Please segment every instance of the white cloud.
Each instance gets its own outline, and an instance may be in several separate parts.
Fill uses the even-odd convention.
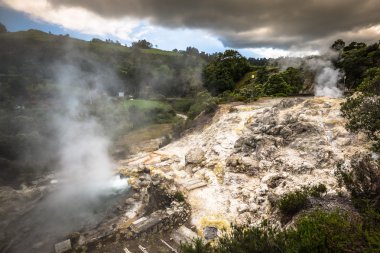
[[[317,50],[309,49],[300,49],[292,48],[289,50],[280,49],[276,48],[268,48],[264,47],[260,48],[254,48],[246,49],[259,57],[271,58],[286,57],[302,57],[310,55],[318,55],[321,53]]]
[[[133,31],[140,26],[143,21],[126,17],[117,19],[103,18],[83,8],[73,7],[53,7],[47,0],[0,0],[3,3],[10,8],[29,14],[34,19],[58,25],[70,30],[77,31],[83,34],[102,36],[103,37],[111,35],[123,40],[133,40]]]

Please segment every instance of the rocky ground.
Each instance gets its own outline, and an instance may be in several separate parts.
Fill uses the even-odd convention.
[[[71,240],[72,246],[80,250],[89,249],[94,252],[147,252],[174,252],[171,247],[176,248],[181,241],[190,239],[197,235],[209,239],[215,237],[221,229],[228,229],[231,222],[245,222],[249,219],[257,224],[266,219],[275,224],[281,224],[278,213],[272,204],[278,197],[290,191],[323,183],[327,188],[327,192],[323,199],[311,201],[312,205],[333,208],[337,206],[350,209],[350,204],[343,196],[347,193],[338,184],[335,174],[337,163],[341,163],[349,169],[351,158],[366,154],[370,145],[364,135],[351,134],[344,129],[345,121],[340,114],[340,105],[344,100],[318,97],[296,98],[261,99],[250,104],[229,104],[220,106],[215,115],[208,121],[203,118],[202,122],[208,122],[202,128],[198,127],[181,138],[156,151],[141,152],[126,160],[119,161],[119,173],[128,177],[131,190],[123,205],[115,206],[120,215],[101,223],[96,229],[81,233],[73,233]],[[13,205],[14,201],[21,199],[20,194],[30,199],[27,203],[37,202],[45,188],[41,185],[36,192],[27,189],[7,190],[0,198],[8,204],[3,206],[9,209],[0,208],[0,214],[5,214],[17,207],[21,215],[30,209],[29,205]],[[182,197],[178,192],[184,193],[186,201]],[[8,226],[0,223],[2,227]]]
[[[335,205],[340,203],[339,197],[346,192],[339,187],[334,174],[337,164],[341,162],[348,166],[351,157],[355,154],[366,153],[370,145],[364,136],[349,133],[344,127],[345,121],[340,114],[340,104],[344,100],[318,97],[311,98],[263,99],[247,105],[222,105],[211,122],[201,131],[195,131],[153,153],[141,154],[129,161],[124,161],[125,167],[135,164],[144,165],[172,180],[185,192],[192,209],[191,224],[200,235],[204,232],[204,228],[209,226],[221,228],[229,226],[230,222],[245,222],[248,218],[257,223],[265,219],[277,221],[278,217],[270,202],[285,193],[306,186],[312,186],[323,182],[327,187],[326,201],[318,205]],[[193,179],[199,179],[194,187],[189,187]]]

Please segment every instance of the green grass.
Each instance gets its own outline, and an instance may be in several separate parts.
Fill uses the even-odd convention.
[[[167,110],[171,110],[172,108],[170,105],[164,102],[159,101],[155,100],[150,100],[136,99],[134,100],[127,100],[123,102],[123,107],[124,105],[125,109],[129,109],[130,107],[134,106],[141,110],[149,110],[157,108],[160,109]]]
[[[181,113],[185,113],[185,114],[189,111],[190,107],[194,104],[194,99],[192,98],[176,98],[174,99],[166,99],[167,102],[172,106],[174,110]]]

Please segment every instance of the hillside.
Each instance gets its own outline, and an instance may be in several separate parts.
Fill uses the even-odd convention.
[[[108,91],[111,95],[116,95],[118,91],[124,91],[134,96],[147,97],[152,96],[157,97],[159,94],[163,96],[184,96],[192,94],[190,90],[200,85],[199,80],[193,80],[193,72],[199,72],[205,60],[197,56],[176,52],[153,49],[142,49],[124,46],[110,41],[106,42],[95,39],[89,42],[69,37],[65,35],[55,35],[36,30],[0,33],[0,56],[2,60],[0,64],[0,76],[2,84],[2,100],[6,99],[7,95],[16,98],[33,98],[42,99],[49,95],[49,87],[54,84],[55,66],[73,60],[77,63],[84,72],[91,73],[98,70],[94,69],[94,65],[104,71],[113,71],[119,80],[117,84],[109,84]],[[40,87],[39,92],[33,89],[38,83]],[[9,84],[8,90],[3,89]]]

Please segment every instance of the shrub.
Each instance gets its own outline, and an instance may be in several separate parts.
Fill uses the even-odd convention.
[[[327,192],[327,187],[323,184],[321,183],[308,189],[309,195],[313,197],[320,197],[325,193]]]
[[[222,253],[245,252],[253,252],[272,253],[279,252],[283,251],[285,244],[283,234],[276,229],[271,227],[265,222],[258,226],[249,226],[248,224],[242,225],[233,225],[230,233],[228,233],[223,237],[219,239],[219,243],[216,248],[215,252]]]
[[[287,232],[287,252],[363,252],[363,248],[364,244],[363,237],[362,225],[360,221],[351,217],[348,213],[340,211],[329,212],[320,210],[317,210],[301,218],[296,224],[296,228]]]
[[[173,196],[175,200],[179,202],[183,202],[185,201],[185,197],[184,195],[181,191],[177,191],[173,194],[175,195]]]
[[[344,185],[351,194],[355,204],[360,208],[361,205],[367,206],[367,203],[373,206],[378,210],[380,210],[380,159],[374,160],[369,155],[362,158],[355,157],[357,158],[352,159],[351,164],[352,169],[349,171],[344,170],[342,164],[339,164],[337,168],[337,175],[340,182],[344,184]]]
[[[206,253],[213,252],[212,248],[210,244],[203,241],[202,239],[198,238],[196,240],[195,238],[192,242],[188,243],[181,244],[180,248],[182,253]]]
[[[187,253],[209,252],[216,253],[231,253],[282,252],[296,253],[297,252],[378,252],[376,247],[380,244],[376,240],[380,234],[363,230],[362,222],[348,213],[338,210],[331,212],[320,210],[316,210],[302,217],[294,224],[294,227],[283,230],[273,228],[264,222],[261,226],[251,226],[247,224],[241,225],[233,225],[230,232],[226,233],[219,238],[216,244],[212,245],[206,243],[200,239],[195,240],[190,244],[181,245],[182,252]]]
[[[279,199],[277,205],[281,213],[286,216],[292,216],[304,208],[305,208],[308,202],[308,195],[306,191],[302,190],[298,190],[291,192],[287,193]]]

